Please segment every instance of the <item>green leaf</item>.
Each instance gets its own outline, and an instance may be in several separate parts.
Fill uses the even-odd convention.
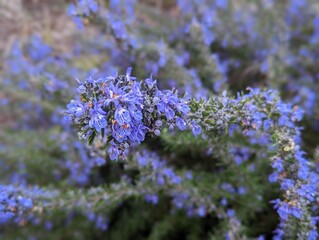
[[[95,130],[88,139],[88,144],[91,146],[92,145],[96,135],[96,134]]]
[[[104,138],[105,134],[105,130],[106,129],[102,128],[101,133],[102,138]]]

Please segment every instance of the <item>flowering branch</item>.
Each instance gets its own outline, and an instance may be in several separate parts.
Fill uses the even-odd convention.
[[[164,125],[172,130],[176,127],[182,131],[190,128],[195,136],[201,133],[204,128],[204,135],[228,134],[229,129],[242,131],[244,135],[250,136],[257,132],[262,132],[266,133],[274,146],[268,148],[273,153],[270,162],[275,172],[270,176],[270,181],[279,181],[283,192],[283,200],[274,200],[275,207],[284,223],[285,233],[290,233],[290,228],[297,229],[297,236],[306,237],[315,232],[308,206],[314,199],[313,193],[316,186],[317,175],[311,171],[308,161],[302,157],[303,153],[298,144],[300,132],[294,123],[302,119],[302,111],[281,102],[277,92],[249,89],[250,93],[238,97],[234,99],[227,97],[225,92],[222,97],[214,97],[206,101],[200,101],[184,98],[179,98],[176,91],[162,91],[157,88],[156,81],[151,78],[147,79],[142,83],[136,81],[136,78],[130,76],[131,69],[128,69],[127,74],[95,80],[89,78],[77,88],[81,95],[81,101],[72,101],[68,106],[67,117],[80,127],[79,135],[91,144],[96,136],[100,135],[102,142],[109,145],[109,154],[111,159],[126,158],[130,145],[144,141],[146,135],[151,137],[160,134]],[[293,221],[294,217],[301,221]]]

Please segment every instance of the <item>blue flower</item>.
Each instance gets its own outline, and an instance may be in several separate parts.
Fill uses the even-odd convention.
[[[318,177],[313,174],[311,174],[310,178],[309,176],[310,181],[306,184],[302,184],[298,190],[297,188],[297,193],[301,196],[306,198],[311,201],[314,201],[315,199],[315,194],[317,190],[317,183]]]
[[[246,187],[242,186],[240,188],[239,186],[238,193],[238,194],[242,195],[246,194],[247,190],[246,192]]]
[[[284,179],[281,183],[281,188],[282,190],[286,190],[290,189],[294,187],[294,181],[290,179]]]
[[[101,166],[105,164],[105,159],[100,157],[98,157],[94,159],[95,162],[97,166]]]
[[[131,122],[131,119],[129,111],[128,111],[121,107],[120,107],[116,109],[114,117],[114,119],[119,123],[117,124],[124,125]]]
[[[126,75],[125,75],[128,81],[132,80],[136,80],[136,77],[131,76],[132,68],[130,67],[131,68],[127,68]]]
[[[190,108],[187,104],[183,103],[177,103],[176,105],[176,109],[181,113],[188,114],[190,112]]]
[[[289,206],[288,204],[284,203],[282,205],[278,207],[277,211],[281,219],[282,218],[284,220],[288,220],[288,217],[290,213]]]
[[[96,219],[95,226],[99,229],[104,231],[108,229],[109,224],[107,219],[103,216],[102,215],[98,215]]]
[[[287,221],[289,216],[291,215],[299,219],[302,217],[302,212],[300,208],[293,206],[281,201],[280,199],[278,199],[270,202],[275,203],[274,208],[278,210],[277,211],[281,219]]]
[[[271,119],[266,119],[265,121],[264,119],[263,125],[264,131],[268,131],[271,126],[272,126],[273,122]]]
[[[200,217],[204,217],[206,214],[206,210],[204,206],[200,206],[196,211],[198,216]]]
[[[148,156],[144,154],[137,154],[137,160],[138,164],[142,167],[146,167],[144,166],[148,165],[149,161],[149,156]]]
[[[77,90],[80,94],[84,94],[87,90],[85,86],[84,85],[80,85],[77,89]]]
[[[120,154],[120,152],[117,145],[116,145],[113,140],[111,143],[111,145],[108,151],[109,155],[111,160],[115,160],[118,159],[118,158]]]
[[[157,184],[161,186],[163,186],[165,184],[165,180],[163,176],[161,175],[160,174],[157,178]]]
[[[176,119],[176,126],[182,131],[186,130],[187,127],[185,122],[182,118],[178,117]]]
[[[279,173],[275,172],[271,174],[270,174],[268,178],[269,182],[274,183],[272,182],[277,182],[278,180],[278,174]]]
[[[228,5],[228,0],[215,0],[215,3],[217,7],[224,9],[226,9]]]
[[[156,204],[158,203],[159,199],[159,197],[157,195],[153,194],[147,194],[145,197],[146,201],[149,202],[150,202],[155,205]]]
[[[302,212],[300,208],[296,207],[291,207],[291,210],[290,211],[292,215],[299,219],[302,217]]]
[[[126,140],[127,136],[129,136],[131,132],[130,131],[130,127],[125,128],[124,126],[126,125],[123,125],[123,126],[116,124],[115,123],[112,127],[113,133],[112,131],[112,136],[119,142],[121,143]]]
[[[274,159],[276,160],[272,163],[272,167],[276,169],[279,173],[283,171],[284,169],[283,164],[283,160],[279,158],[280,159]]]
[[[0,212],[0,224],[6,223],[10,221],[15,215],[14,213],[10,212]]]
[[[65,112],[70,115],[76,115],[74,116],[78,117],[82,116],[85,112],[86,108],[85,105],[83,105],[80,101],[72,100],[67,106],[68,110]]]
[[[163,124],[164,123],[160,120],[156,120],[155,124],[157,127],[161,127]]]
[[[95,0],[79,0],[77,6],[79,12],[85,14],[87,16],[89,16],[91,10],[94,14],[95,13],[98,11],[98,5]]]
[[[167,120],[171,120],[174,118],[175,114],[174,110],[173,109],[178,102],[179,101],[177,96],[170,91],[166,90],[167,91],[157,91],[156,96],[156,98],[154,98],[154,101],[157,107],[160,112],[164,112],[167,118]]]
[[[165,107],[165,109],[164,109],[167,120],[172,120],[174,118],[175,114],[174,110],[173,109],[169,107]]]
[[[200,134],[202,130],[201,126],[198,125],[196,121],[194,121],[191,126],[192,132],[194,136],[196,136]]]
[[[143,124],[138,124],[140,125],[133,126],[131,135],[129,136],[131,140],[135,141],[139,143],[143,141],[144,141],[145,137],[145,136],[147,129]]]
[[[310,230],[308,237],[308,240],[314,240],[318,239],[319,235],[317,231],[314,229],[315,230]]]
[[[29,54],[31,58],[35,61],[39,61],[45,59],[52,51],[51,47],[50,47],[43,42],[42,38],[36,35],[35,34],[32,38],[31,45],[28,49]]]
[[[94,129],[98,132],[102,131],[100,130],[104,128],[107,126],[107,121],[104,115],[101,114],[97,112],[93,114],[91,120],[89,122],[89,126],[92,128],[96,128]]]
[[[91,136],[92,130],[110,137],[112,142],[109,149],[109,154],[112,160],[118,157],[125,157],[124,151],[128,148],[123,146],[128,146],[133,143],[140,143],[144,140],[147,133],[151,135],[160,135],[165,122],[171,130],[176,126],[181,130],[186,130],[189,125],[195,135],[201,134],[201,128],[195,121],[191,125],[188,116],[190,108],[186,99],[178,97],[177,91],[171,90],[160,91],[152,77],[146,79],[143,85],[139,82],[131,74],[132,69],[128,68],[125,75],[118,75],[107,77],[101,77],[97,79],[90,77],[78,86],[78,91],[81,95],[81,100],[85,102],[75,101],[71,101],[66,112],[68,119],[81,127],[80,136],[87,139]],[[165,116],[167,121],[163,122]]]
[[[25,208],[29,209],[33,207],[33,203],[31,199],[27,198],[22,198],[19,200],[19,204]]]
[[[301,108],[295,108],[295,109],[292,114],[292,120],[295,121],[301,121],[303,117],[304,112],[303,111]]]
[[[298,172],[298,176],[300,179],[307,180],[308,176],[310,172],[309,170],[310,170],[308,166],[302,165],[300,165],[299,168]]]
[[[130,105],[129,107],[129,111],[130,115],[133,119],[137,121],[141,121],[143,118],[143,116],[142,111],[138,110],[138,108],[134,105]]]
[[[230,218],[234,218],[235,216],[235,210],[231,209],[228,209],[227,212],[227,214]]]
[[[154,132],[154,133],[156,136],[160,136],[161,134],[160,130],[159,129],[155,129]]]

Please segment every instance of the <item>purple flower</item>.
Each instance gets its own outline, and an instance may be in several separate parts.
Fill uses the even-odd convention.
[[[292,215],[299,219],[302,217],[302,212],[300,208],[296,207],[291,207],[290,211]]]
[[[228,5],[228,0],[215,0],[215,3],[217,7],[224,9],[226,9]]]
[[[104,231],[108,229],[108,224],[109,224],[107,219],[101,215],[98,215],[96,219],[96,220],[95,224],[97,228]]]
[[[290,179],[284,179],[281,184],[281,188],[282,190],[286,190],[290,189],[294,187],[294,181]]]
[[[155,124],[157,127],[161,127],[163,124],[164,123],[160,120],[157,120],[155,123]]]
[[[34,207],[33,206],[33,203],[31,199],[27,198],[23,198],[19,200],[19,204],[24,207],[29,209],[30,208]]]
[[[84,85],[80,85],[77,89],[77,90],[80,94],[84,94],[87,90],[85,86]]]
[[[104,115],[100,114],[99,112],[95,112],[92,116],[91,120],[89,121],[89,125],[92,129],[93,128],[98,132],[102,131],[100,130],[106,127],[107,125],[107,121]]]
[[[188,114],[190,112],[190,108],[187,104],[183,103],[179,103],[177,104],[176,105],[176,109],[181,113]]]
[[[306,180],[307,179],[310,172],[310,170],[308,166],[304,165],[300,165],[299,168],[298,173],[298,177],[304,180]]]
[[[185,122],[182,118],[178,117],[176,119],[176,126],[182,131],[186,130],[187,127]]]
[[[204,217],[206,214],[206,210],[204,206],[200,206],[196,211],[198,216],[200,217]]]
[[[310,230],[308,237],[308,240],[314,240],[318,239],[319,235],[317,231],[315,230]]]
[[[228,209],[227,212],[227,214],[230,218],[234,218],[235,216],[235,210],[231,209]]]
[[[174,110],[173,109],[169,107],[165,107],[164,111],[166,116],[167,120],[172,120],[174,118],[175,114]]]
[[[271,119],[266,119],[265,121],[264,119],[263,126],[264,130],[267,131],[268,131],[271,126],[272,126],[273,122]]]
[[[268,178],[269,182],[274,183],[272,182],[277,182],[278,180],[278,174],[279,173],[275,172],[271,174],[270,174]]]
[[[120,154],[120,152],[117,145],[116,145],[113,140],[111,143],[111,145],[108,151],[109,155],[111,160],[115,160],[118,159],[118,158]]]
[[[274,203],[274,208],[277,209],[278,215],[279,213],[280,218],[286,221],[287,221],[289,216],[291,215],[299,219],[302,217],[302,212],[300,208],[293,206],[290,205],[284,202],[280,202],[282,201],[279,199],[275,200],[270,202]]]
[[[116,109],[114,119],[121,125],[125,125],[126,123],[130,123],[131,121],[131,119],[129,111],[128,111],[123,108],[119,107],[120,108]]]
[[[154,133],[156,136],[160,136],[161,134],[160,130],[156,129],[155,128]]]
[[[95,157],[95,162],[97,166],[101,166],[105,164],[105,162],[106,162],[104,158],[98,157],[96,159]]]
[[[65,112],[70,115],[75,115],[75,117],[79,117],[83,115],[84,114],[86,109],[85,105],[84,105],[79,101],[72,100],[67,106],[68,110]]]
[[[286,220],[288,220],[288,217],[290,213],[289,205],[285,203],[282,204],[282,205],[278,207],[277,211],[281,219]]]
[[[274,159],[276,160],[272,163],[272,167],[276,169],[279,173],[283,171],[284,169],[283,164],[283,160],[279,158],[280,159]]]
[[[157,195],[153,194],[149,194],[145,196],[146,201],[151,203],[155,205],[156,204],[158,203],[159,199],[159,197]]]
[[[196,136],[200,134],[202,130],[201,126],[198,125],[197,122],[194,121],[191,126],[192,132],[194,136]]]

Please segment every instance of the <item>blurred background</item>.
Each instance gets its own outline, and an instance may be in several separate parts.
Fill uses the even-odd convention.
[[[0,0],[0,141],[0,184],[11,184],[25,187],[36,186],[46,189],[58,189],[62,195],[72,189],[86,189],[97,186],[102,186],[115,192],[114,183],[122,187],[119,191],[130,192],[130,186],[122,183],[138,181],[139,169],[125,167],[123,162],[112,162],[98,144],[93,152],[83,141],[79,140],[75,129],[62,118],[66,104],[76,97],[77,80],[90,76],[112,75],[116,72],[124,73],[128,67],[133,67],[132,75],[144,80],[152,74],[162,89],[175,87],[182,94],[186,92],[192,97],[198,99],[218,95],[225,91],[234,96],[239,92],[247,93],[247,87],[277,89],[284,101],[304,110],[302,144],[308,158],[317,166],[319,159],[319,109],[318,105],[319,81],[319,3],[315,0],[285,0],[281,1],[265,0],[124,0],[74,1],[52,0]],[[277,214],[269,201],[280,197],[279,186],[269,183],[268,176],[271,172],[267,159],[267,147],[261,135],[253,135],[249,140],[239,134],[231,137],[214,136],[210,139],[194,139],[189,132],[171,134],[164,130],[160,136],[134,148],[132,157],[145,158],[164,162],[184,178],[192,179],[186,187],[190,192],[183,192],[164,190],[138,194],[118,200],[116,204],[84,212],[80,209],[62,208],[28,221],[17,220],[13,223],[0,226],[0,239],[115,239],[223,239],[228,236],[232,239],[271,239],[278,223]],[[213,203],[222,206],[229,217],[224,219],[211,209],[204,209],[188,202],[193,196],[193,202]],[[232,216],[236,212],[236,222]]]

